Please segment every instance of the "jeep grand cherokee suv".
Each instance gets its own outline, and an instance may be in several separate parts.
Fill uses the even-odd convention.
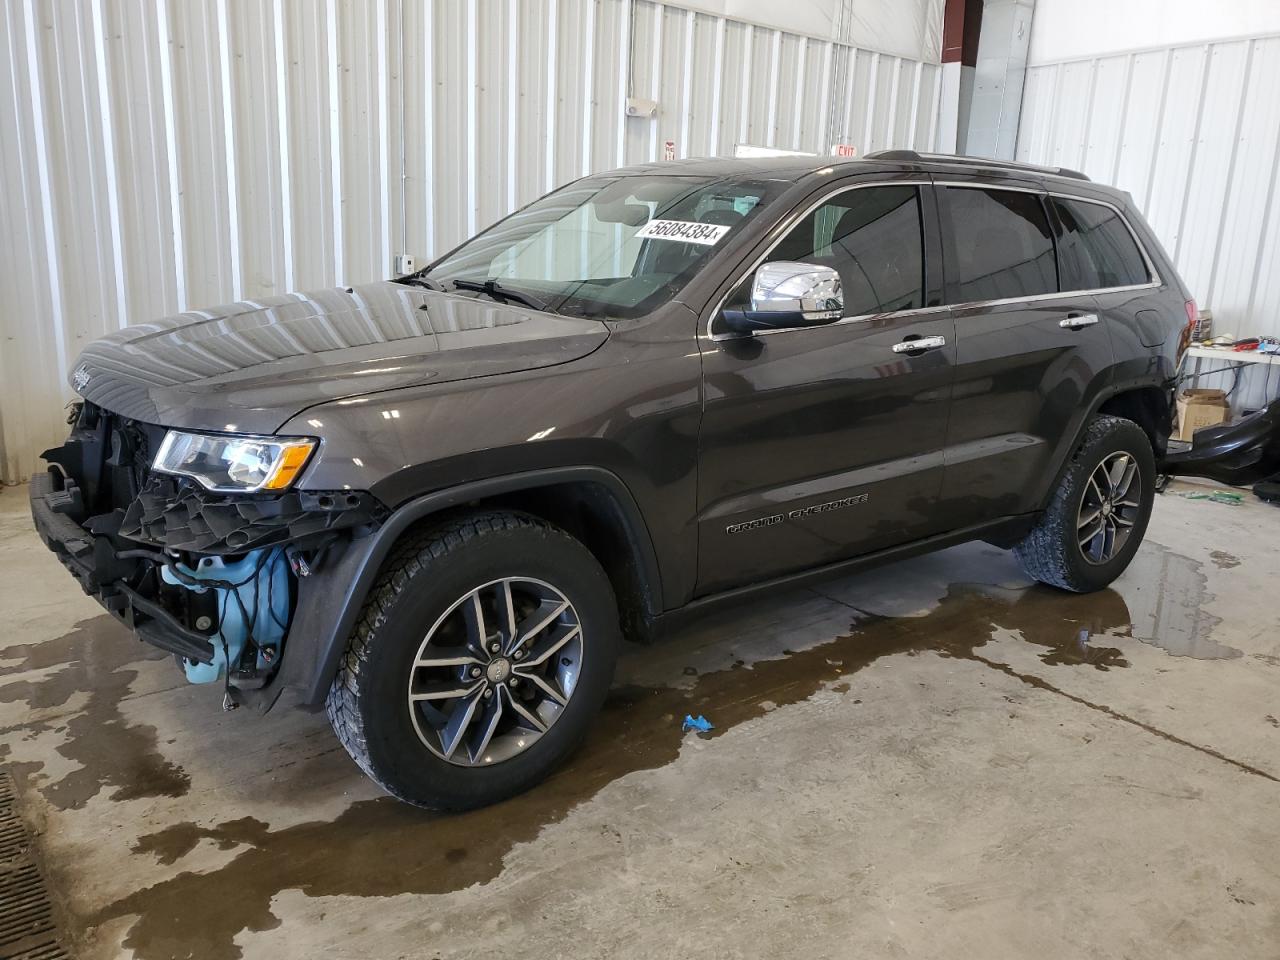
[[[352,758],[391,794],[421,806],[454,810],[492,802],[537,783],[581,741],[609,687],[621,638],[649,638],[676,614],[760,588],[851,569],[978,538],[1013,548],[1031,576],[1064,590],[1097,591],[1124,571],[1145,533],[1160,470],[1207,473],[1240,482],[1279,468],[1276,407],[1176,457],[1167,455],[1172,391],[1195,304],[1127,195],[1067,171],[895,151],[861,159],[706,160],[639,166],[579,180],[518,211],[415,274],[394,281],[239,303],[129,327],[87,346],[69,378],[77,394],[70,437],[31,485],[32,514],[43,537],[89,593],[148,642],[173,653],[191,681],[220,683],[226,703],[269,708],[281,694],[327,713]]]

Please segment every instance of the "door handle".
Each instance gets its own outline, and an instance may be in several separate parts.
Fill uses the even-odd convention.
[[[946,342],[945,337],[940,336],[921,337],[909,338],[892,346],[892,351],[899,354],[908,353],[924,352],[945,346]]]
[[[1100,318],[1095,314],[1072,314],[1063,319],[1059,322],[1059,326],[1065,329],[1074,330],[1093,325],[1098,323]]]

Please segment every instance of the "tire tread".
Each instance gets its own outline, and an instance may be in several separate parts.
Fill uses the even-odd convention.
[[[532,516],[507,512],[490,511],[467,515],[424,527],[407,535],[394,547],[364,604],[326,699],[326,713],[335,733],[348,753],[366,775],[392,796],[415,803],[379,774],[371,760],[361,709],[361,679],[382,625],[387,621],[396,602],[429,566],[443,562],[449,555],[465,548],[478,538],[505,531],[534,532],[546,537],[572,538],[562,530]]]
[[[1075,501],[1079,494],[1078,475],[1081,463],[1092,458],[1094,448],[1116,434],[1131,431],[1145,443],[1149,442],[1137,424],[1125,418],[1104,414],[1094,417],[1088,426],[1039,522],[1013,551],[1025,572],[1035,580],[1070,592],[1085,592],[1094,588],[1074,572],[1066,554],[1074,539]]]

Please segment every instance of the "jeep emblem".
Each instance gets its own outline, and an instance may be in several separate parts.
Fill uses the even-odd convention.
[[[511,672],[511,666],[508,660],[501,658],[495,658],[488,665],[485,671],[485,676],[490,683],[496,684],[500,684],[506,681]]]
[[[72,376],[72,383],[74,387],[78,392],[82,392],[92,377],[85,363],[77,367]]]

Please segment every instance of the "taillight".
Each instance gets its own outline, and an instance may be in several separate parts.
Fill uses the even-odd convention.
[[[1176,362],[1180,362],[1185,352],[1191,344],[1198,324],[1198,311],[1196,302],[1192,299],[1185,302],[1185,309],[1187,321],[1180,335],[1177,349]]]

